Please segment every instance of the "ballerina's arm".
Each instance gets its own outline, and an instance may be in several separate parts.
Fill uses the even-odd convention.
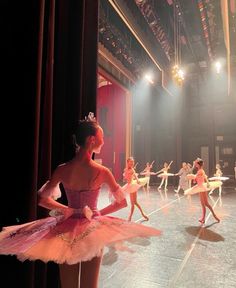
[[[162,168],[161,170],[160,170],[154,173],[156,174],[153,175],[156,175],[164,171],[163,170]]]
[[[112,195],[113,196],[115,200],[110,204],[99,211],[100,213],[100,215],[104,215],[108,214],[113,213],[123,208],[127,207],[127,203],[124,192],[122,190],[119,184],[115,181],[114,177],[108,168],[104,170],[104,175],[105,183],[108,185]]]
[[[65,216],[69,216],[69,214],[73,214],[74,210],[65,205],[62,204],[57,201],[56,200],[61,197],[61,191],[59,186],[60,182],[60,172],[61,168],[59,166],[54,172],[50,180],[49,180],[37,191],[39,199],[38,200],[38,205],[47,209],[52,210],[57,210],[62,212]]]

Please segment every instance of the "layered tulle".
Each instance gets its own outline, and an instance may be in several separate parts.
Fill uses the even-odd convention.
[[[27,259],[32,260],[40,259],[45,262],[52,261],[59,263],[75,264],[81,261],[86,261],[91,259],[96,256],[100,256],[104,247],[135,237],[144,237],[157,236],[161,234],[160,230],[139,224],[127,221],[116,217],[106,216],[96,216],[90,221],[86,218],[78,218],[73,216],[65,220],[60,217],[49,217],[21,225],[5,227],[0,234],[0,254],[11,255],[16,255],[19,260],[23,261]]]
[[[159,176],[157,177],[163,178],[167,178],[169,176],[173,176],[176,174],[170,173],[162,173],[156,176]]]
[[[141,177],[143,178],[139,178],[137,182],[137,180],[132,180],[131,183],[128,183],[123,186],[122,187],[122,191],[126,194],[137,192],[140,187],[144,186],[148,183],[149,177]]]
[[[222,182],[220,181],[209,181],[208,185],[207,183],[198,184],[184,191],[184,194],[187,195],[191,195],[196,194],[202,192],[206,192],[216,188],[219,188],[222,184]]]

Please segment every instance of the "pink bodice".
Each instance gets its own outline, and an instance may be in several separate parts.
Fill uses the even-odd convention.
[[[198,185],[202,185],[205,181],[205,172],[203,170],[199,170],[196,175],[195,181],[196,181]]]
[[[65,189],[65,190],[67,197],[68,202],[68,206],[75,209],[83,209],[86,205],[90,207],[91,210],[96,211],[97,209],[98,195],[99,197],[100,188],[96,190],[75,190]]]

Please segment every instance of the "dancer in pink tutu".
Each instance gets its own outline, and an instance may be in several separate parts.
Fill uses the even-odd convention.
[[[137,193],[138,189],[146,184],[147,179],[143,178],[138,178],[136,172],[134,168],[134,159],[133,157],[129,157],[126,162],[126,166],[123,174],[125,181],[128,183],[122,187],[123,191],[124,191],[129,194],[130,198],[131,209],[129,214],[128,221],[131,221],[135,206],[139,209],[142,215],[145,219],[145,220],[149,220],[148,216],[143,212],[142,208],[138,202],[137,199]]]
[[[127,221],[120,218],[105,215],[127,206],[123,191],[117,183],[109,169],[96,162],[92,159],[93,153],[99,153],[103,143],[103,131],[91,112],[86,119],[79,122],[75,136],[77,144],[76,155],[72,160],[57,167],[52,176],[41,188],[38,192],[39,198],[39,205],[50,210],[49,216],[35,221],[19,225],[4,227],[0,234],[0,254],[9,255],[16,255],[19,260],[40,260],[44,262],[53,261],[60,264],[61,288],[97,288],[102,253],[105,246],[114,244],[123,240],[139,236],[144,237],[161,235],[159,230],[140,224]],[[115,201],[100,211],[96,208],[101,185],[106,184],[112,192]],[[60,185],[64,186],[69,206],[61,204],[56,200],[61,196]]]
[[[221,182],[218,184],[212,182],[217,182],[215,181],[209,182],[204,170],[203,169],[203,160],[199,158],[197,158],[194,163],[194,165],[197,169],[197,174],[196,172],[195,179],[196,185],[186,190],[185,190],[184,194],[186,195],[190,195],[194,194],[199,193],[200,200],[202,208],[202,216],[199,220],[200,223],[203,224],[205,223],[206,207],[208,207],[216,221],[220,223],[220,220],[216,215],[212,207],[209,203],[208,200],[208,196],[207,192],[211,190],[211,185],[215,186],[215,184],[220,185],[223,183]]]

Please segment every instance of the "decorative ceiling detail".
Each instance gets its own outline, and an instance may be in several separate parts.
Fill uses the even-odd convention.
[[[173,54],[173,51],[171,43],[169,40],[164,28],[161,22],[161,20],[154,8],[152,4],[152,1],[148,0],[135,0],[136,5],[137,5],[148,24],[153,33],[160,44],[168,60],[170,61]]]

